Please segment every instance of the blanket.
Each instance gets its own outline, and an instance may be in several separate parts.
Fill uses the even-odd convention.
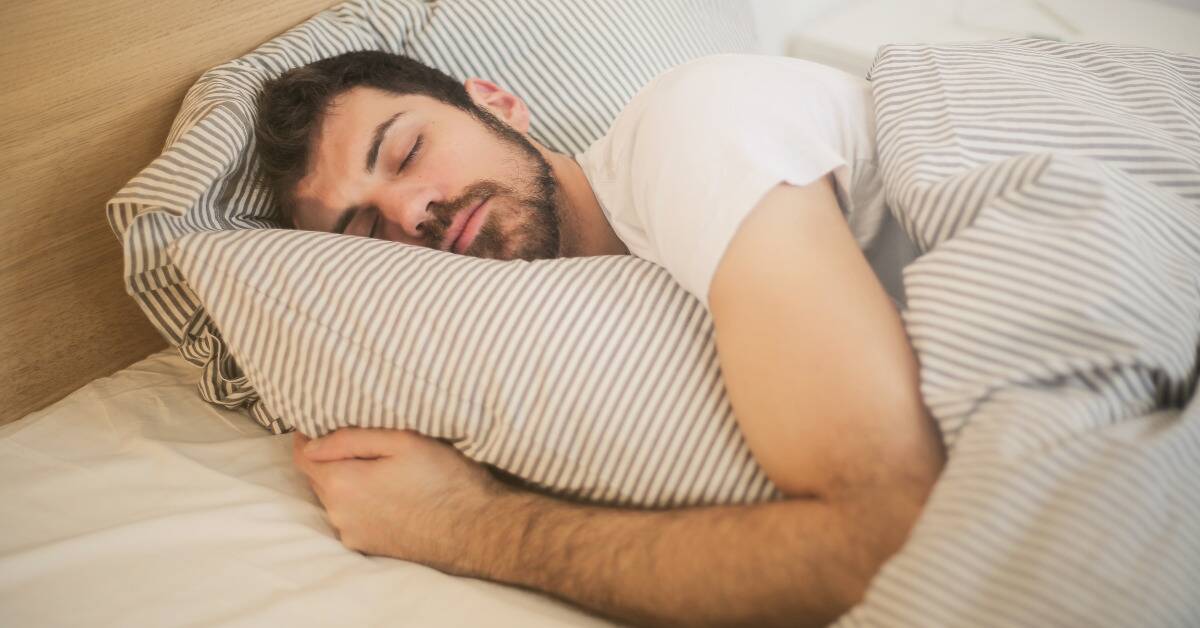
[[[1026,40],[975,44],[885,46],[871,69],[881,166],[889,206],[924,254],[903,272],[908,305],[903,317],[921,366],[922,393],[948,446],[948,464],[907,544],[877,575],[863,602],[841,619],[840,626],[1200,626],[1200,401],[1195,401],[1200,323],[1200,58],[1141,48]]]

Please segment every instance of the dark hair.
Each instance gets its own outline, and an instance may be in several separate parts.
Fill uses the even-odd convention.
[[[320,127],[323,115],[334,98],[346,91],[359,86],[371,87],[398,94],[422,94],[479,116],[478,108],[470,98],[463,84],[441,71],[405,56],[378,51],[357,51],[343,54],[290,70],[275,79],[266,82],[259,97],[255,132],[262,184],[273,193],[280,207],[282,224],[292,227],[293,194],[295,186],[306,174],[312,143]]]

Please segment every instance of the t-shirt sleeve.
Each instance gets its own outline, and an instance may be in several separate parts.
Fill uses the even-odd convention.
[[[662,76],[645,98],[629,150],[632,202],[651,246],[658,252],[660,262],[681,285],[708,307],[709,287],[717,267],[742,221],[773,186],[782,182],[804,186],[845,164],[844,158],[812,128],[821,123],[823,113],[812,109],[832,106],[827,97],[806,98],[804,82],[782,74],[747,75],[716,58],[695,68]]]

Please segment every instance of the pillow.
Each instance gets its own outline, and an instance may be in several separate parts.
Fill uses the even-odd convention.
[[[203,231],[278,227],[275,199],[254,184],[258,170],[252,144],[256,97],[263,82],[291,68],[352,50],[377,49],[406,54],[464,80],[474,75],[493,80],[527,100],[533,114],[531,135],[549,148],[572,155],[582,151],[605,132],[615,116],[645,83],[668,68],[704,54],[753,51],[754,39],[749,8],[742,3],[717,0],[671,0],[599,3],[582,0],[529,0],[501,2],[490,0],[353,0],[326,11],[242,57],[206,72],[188,93],[168,137],[164,153],[119,191],[107,205],[109,222],[124,248],[126,288],[159,331],[190,361],[204,367],[200,387],[203,398],[226,407],[246,409],[261,424],[277,434],[291,430],[289,421],[261,404],[252,384],[234,359],[203,305],[166,252],[169,245],[184,234]],[[440,277],[427,276],[421,280],[439,284]]]
[[[336,234],[276,229],[195,233],[176,240],[169,253],[208,310],[267,405],[314,438],[343,426],[409,429],[448,440],[468,457],[498,468],[547,491],[584,501],[655,507],[754,502],[782,497],[753,459],[736,425],[721,379],[708,311],[657,265],[629,255],[528,261],[483,260],[410,245]],[[459,288],[446,294],[444,284]]]

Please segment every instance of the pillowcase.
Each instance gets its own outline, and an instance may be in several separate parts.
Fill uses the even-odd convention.
[[[201,302],[167,254],[167,247],[181,235],[201,231],[278,227],[275,199],[255,185],[258,169],[252,145],[257,96],[263,82],[291,68],[353,50],[377,49],[406,54],[463,80],[474,75],[492,80],[524,98],[533,112],[531,135],[549,148],[569,154],[579,153],[604,133],[617,113],[648,80],[673,66],[705,54],[753,51],[754,37],[749,6],[721,0],[661,0],[654,2],[590,2],[586,0],[437,0],[353,0],[321,13],[247,55],[206,72],[188,93],[168,137],[164,153],[119,191],[107,205],[109,222],[124,248],[126,288],[155,326],[190,361],[204,367],[199,389],[206,400],[230,408],[244,408],[261,424],[277,434],[291,430],[288,420],[260,404],[252,382],[237,364]],[[444,280],[431,274],[421,280],[436,285]]]
[[[618,505],[666,507],[763,501],[782,497],[753,459],[735,421],[723,386],[708,311],[657,265],[632,256],[565,258],[530,262],[485,260],[409,245],[338,234],[274,229],[196,233],[177,239],[169,252],[224,334],[236,359],[268,405],[312,438],[344,426],[408,429],[449,441],[465,455],[564,497]]]

